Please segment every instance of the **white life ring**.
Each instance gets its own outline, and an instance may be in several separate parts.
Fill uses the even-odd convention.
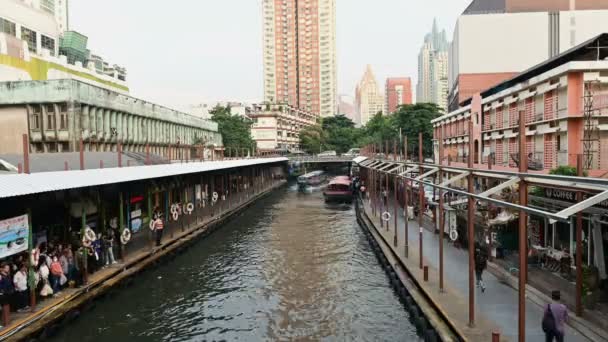
[[[88,240],[93,241],[97,240],[97,238],[95,232],[88,226],[87,225],[84,231],[84,238],[86,238]]]
[[[178,212],[178,208],[180,207],[176,204],[172,204],[170,210],[171,213],[173,214]]]
[[[85,238],[83,238],[82,243],[83,247],[87,247],[86,248],[90,247],[92,243],[91,242],[91,241]]]
[[[217,192],[213,192],[212,198],[215,203],[218,199],[219,197],[219,195]]]
[[[186,212],[187,210],[188,214],[191,214],[193,212],[194,208],[194,204],[190,202],[191,203],[188,203],[186,207]]]
[[[155,220],[153,219],[151,220],[150,221],[149,226],[150,230],[154,231],[153,230],[155,229],[154,224]]]
[[[179,216],[178,212],[173,212],[172,217],[174,221],[177,221]]]
[[[452,241],[456,241],[458,238],[458,232],[455,230],[451,230],[449,234],[450,238]]]
[[[125,228],[121,234],[121,235],[120,239],[122,244],[125,245],[130,241],[131,235],[132,235],[130,230],[127,228]]]
[[[391,214],[387,211],[383,213],[382,216],[381,215],[383,221],[389,221],[391,217]]]

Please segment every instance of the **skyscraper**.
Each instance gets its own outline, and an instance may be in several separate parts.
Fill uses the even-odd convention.
[[[384,100],[384,96],[380,93],[377,82],[370,65],[368,65],[364,74],[356,89],[356,107],[358,116],[359,116],[361,125],[366,125],[371,118],[379,112],[383,112]]]
[[[317,113],[324,117],[335,115],[337,108],[337,71],[336,48],[336,7],[335,0],[263,0],[264,64],[264,97],[266,102],[284,103],[310,112]]]
[[[385,108],[387,113],[390,114],[396,111],[397,107],[404,104],[412,104],[412,98],[411,79],[408,77],[402,77],[400,78],[387,78],[385,88]]]
[[[39,8],[53,15],[54,15],[58,28],[61,33],[68,29],[68,0],[40,0],[38,4]],[[32,3],[35,8],[37,3]]]
[[[447,101],[448,91],[447,87],[448,79],[448,44],[445,30],[438,31],[436,20],[434,19],[432,31],[425,36],[424,43],[420,51],[418,59],[418,73],[417,96],[417,102],[427,102],[434,103],[445,110],[447,110]]]

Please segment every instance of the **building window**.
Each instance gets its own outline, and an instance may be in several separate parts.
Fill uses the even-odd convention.
[[[36,53],[37,49],[37,37],[36,32],[31,30],[24,27],[22,27],[21,30],[21,39],[27,42],[28,46],[28,49],[32,52]]]
[[[1,32],[14,36],[16,36],[16,28],[15,23],[12,22],[5,19],[0,18],[0,32]]]
[[[51,38],[44,35],[41,35],[41,44],[42,48],[47,49],[48,49],[52,57],[53,56],[55,55],[55,40]]]
[[[41,111],[40,106],[34,104],[33,109],[31,114],[30,123],[31,129],[35,130],[39,130],[40,128],[40,117]]]
[[[55,4],[54,0],[41,0],[40,3],[40,7],[44,10],[52,14],[55,14]]]
[[[49,130],[54,130],[56,126],[55,123],[55,114],[54,105],[52,104],[50,104],[46,106],[47,114],[47,124],[46,129]]]
[[[60,108],[60,124],[59,129],[64,130],[68,129],[67,128],[67,104],[61,104],[59,108]]]

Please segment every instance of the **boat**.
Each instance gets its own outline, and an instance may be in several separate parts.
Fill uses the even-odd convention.
[[[351,202],[353,197],[353,193],[352,182],[349,176],[338,176],[331,180],[330,182],[323,192],[324,196],[326,202]]]
[[[325,181],[326,179],[325,172],[323,171],[314,171],[309,173],[308,173],[298,177],[297,180],[299,186],[302,187],[311,186],[315,186],[319,185]]]

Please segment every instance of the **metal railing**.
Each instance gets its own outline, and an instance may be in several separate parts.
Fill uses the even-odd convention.
[[[348,162],[353,161],[353,159],[357,157],[355,156],[296,156],[287,158],[291,161],[304,162]]]

